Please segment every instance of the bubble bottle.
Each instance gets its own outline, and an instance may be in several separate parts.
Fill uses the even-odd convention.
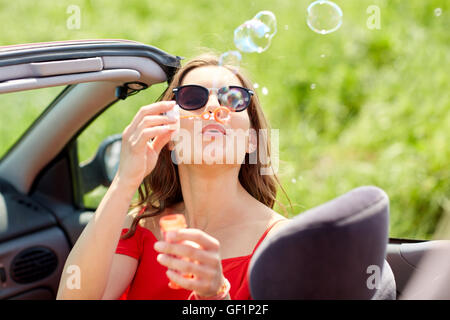
[[[160,218],[159,222],[160,226],[160,230],[164,240],[167,241],[167,232],[180,229],[187,228],[186,220],[183,214],[170,214]],[[170,280],[168,286],[173,289],[179,289],[183,288],[176,283]],[[181,243],[190,245],[198,248],[199,247],[196,243],[189,241],[184,241]],[[191,274],[184,274],[183,277],[188,278],[192,278],[195,277]]]

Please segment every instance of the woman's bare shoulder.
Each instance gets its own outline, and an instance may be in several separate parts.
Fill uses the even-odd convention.
[[[274,210],[272,208],[266,207],[267,211],[268,223],[271,224],[276,221],[281,220],[286,220],[286,221],[290,220],[290,219]],[[283,223],[282,221],[281,224]]]
[[[267,236],[277,233],[277,229],[278,230],[293,220],[290,218],[288,218],[283,215],[282,215],[271,209],[271,211],[272,215],[268,225],[273,225],[273,226],[268,233]],[[276,223],[275,224],[275,225],[272,224]],[[279,221],[281,222],[276,222]]]

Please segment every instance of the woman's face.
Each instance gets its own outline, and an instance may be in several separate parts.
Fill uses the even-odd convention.
[[[175,149],[178,163],[189,164],[229,164],[240,165],[245,158],[248,142],[248,136],[251,125],[247,109],[242,112],[230,112],[230,118],[222,123],[212,120],[205,120],[200,117],[188,118],[183,118],[183,116],[199,115],[205,111],[209,111],[214,112],[215,109],[221,106],[217,96],[213,90],[210,94],[206,105],[199,109],[191,111],[185,110],[180,108],[180,134]],[[233,72],[223,67],[215,66],[205,66],[196,68],[188,72],[180,85],[189,85],[193,84],[202,86],[206,88],[220,88],[230,86],[243,86],[239,78],[234,75]],[[218,125],[225,129],[225,134],[213,134],[207,132],[204,128],[211,124]],[[183,149],[181,153],[179,148]]]

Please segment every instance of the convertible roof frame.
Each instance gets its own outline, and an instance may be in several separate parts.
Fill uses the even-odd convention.
[[[155,47],[128,40],[108,40],[104,41],[98,40],[85,40],[83,41],[71,41],[13,46],[8,46],[0,47],[0,67],[28,63],[74,59],[91,58],[101,56],[127,56],[144,57],[149,58],[156,62],[164,71],[167,75],[168,81],[170,81],[173,75],[180,66],[180,61],[184,58],[171,55]]]
[[[15,78],[0,83],[0,91],[2,85],[7,86],[16,84],[31,83],[35,85],[25,86],[21,90],[48,86],[71,85],[62,92],[0,161],[0,178],[7,181],[17,190],[25,194],[29,193],[36,177],[62,150],[84,126],[104,110],[118,100],[117,89],[129,82],[139,82],[148,86],[170,80],[180,65],[180,57],[168,54],[157,48],[128,41],[82,41],[26,45],[20,46],[0,47],[0,73],[3,68],[13,68],[18,66],[27,72],[48,72],[52,76],[19,79]],[[95,63],[93,69],[102,66],[101,71],[71,73],[70,68],[79,69],[76,63],[64,64],[60,74],[53,72],[52,66],[44,64],[46,68],[24,68],[24,64],[32,65],[37,63],[78,59],[82,63],[84,58],[91,62],[101,57],[101,63]]]

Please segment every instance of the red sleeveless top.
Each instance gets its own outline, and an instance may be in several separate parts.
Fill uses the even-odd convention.
[[[120,239],[115,253],[131,256],[139,261],[135,275],[131,283],[119,299],[124,300],[187,300],[191,291],[183,288],[179,289],[172,289],[168,287],[169,280],[166,274],[167,267],[160,264],[156,259],[158,252],[154,250],[153,246],[157,239],[151,231],[138,225],[137,225],[135,234],[126,240]],[[281,219],[274,222],[263,234],[250,255],[222,259],[222,267],[223,273],[230,283],[231,287],[229,292],[231,300],[252,300],[249,289],[248,269],[250,260],[259,245],[273,226],[278,222],[285,219]],[[122,229],[122,235],[128,231],[128,229]]]

